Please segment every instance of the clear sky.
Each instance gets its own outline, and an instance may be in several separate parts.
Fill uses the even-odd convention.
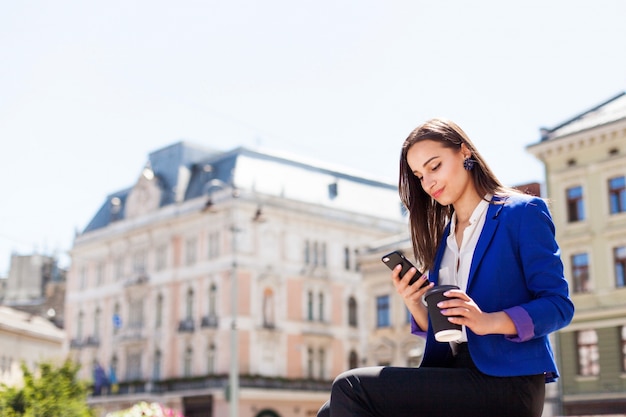
[[[626,0],[425,1],[421,0],[231,0],[215,1],[111,0],[105,1],[3,1],[0,7],[0,175],[3,195],[0,204],[0,277],[7,274],[11,252],[57,254],[64,263],[76,229],[82,230],[109,193],[134,185],[150,152],[183,139],[226,151],[240,145],[284,151],[348,168],[395,183],[400,145],[414,127],[432,116],[453,118],[466,131],[497,174],[508,185],[544,180],[542,165],[524,149],[539,140],[539,127],[552,127],[626,90]]]

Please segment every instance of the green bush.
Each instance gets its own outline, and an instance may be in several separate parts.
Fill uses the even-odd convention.
[[[92,417],[96,414],[89,407],[86,400],[89,392],[89,385],[77,379],[79,365],[75,364],[68,359],[60,366],[56,366],[52,363],[46,362],[39,364],[36,372],[31,372],[23,363],[21,367],[24,378],[24,383],[22,387],[9,387],[3,384],[0,390],[0,415],[4,417]]]

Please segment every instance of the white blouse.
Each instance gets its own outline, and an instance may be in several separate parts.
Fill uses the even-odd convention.
[[[456,225],[456,213],[453,213],[451,220],[450,233],[446,240],[446,247],[439,272],[439,283],[442,285],[457,285],[460,289],[466,292],[470,269],[474,252],[485,222],[487,209],[492,196],[485,196],[486,200],[481,200],[476,207],[470,217],[469,224],[463,232],[463,237],[459,248],[455,235]],[[458,343],[467,342],[467,338],[465,326],[462,327],[463,335],[461,339],[452,343]]]

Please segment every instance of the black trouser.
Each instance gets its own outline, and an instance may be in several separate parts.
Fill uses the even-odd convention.
[[[332,387],[330,400],[318,411],[318,417],[346,417],[350,416],[405,417],[541,417],[545,394],[545,382],[544,375],[536,375],[516,377],[494,377],[486,375],[477,370],[464,343],[455,357],[451,367],[445,368],[426,367],[420,368],[378,367],[360,368],[345,372],[337,377]]]

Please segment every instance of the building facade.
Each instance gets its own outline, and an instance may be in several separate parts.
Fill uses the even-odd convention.
[[[63,328],[66,271],[58,266],[56,257],[38,254],[22,255],[12,254],[8,278],[4,280],[4,288],[0,296],[0,304],[32,314],[47,318],[58,327]]]
[[[565,269],[576,311],[571,325],[559,332],[557,340],[561,372],[562,414],[575,416],[609,414],[626,415],[626,93],[622,93],[552,129],[542,129],[541,141],[529,146],[528,150],[545,164],[547,195],[550,200]]]
[[[398,233],[406,227],[395,185],[289,157],[242,148],[220,153],[183,142],[153,152],[134,186],[109,195],[88,226],[76,237],[71,253],[72,265],[68,275],[65,317],[72,357],[82,364],[84,378],[96,362],[106,370],[111,386],[89,401],[103,413],[124,408],[140,400],[157,401],[184,412],[187,417],[228,415],[231,397],[237,398],[238,417],[313,416],[327,398],[332,378],[368,356],[363,349],[367,336],[355,318],[361,315],[365,296],[356,259],[358,247]]]
[[[25,365],[32,371],[38,369],[38,363],[49,361],[61,363],[65,359],[67,352],[67,347],[65,333],[45,318],[4,306],[0,306],[0,383],[9,386],[20,384],[22,380],[21,364]]]

